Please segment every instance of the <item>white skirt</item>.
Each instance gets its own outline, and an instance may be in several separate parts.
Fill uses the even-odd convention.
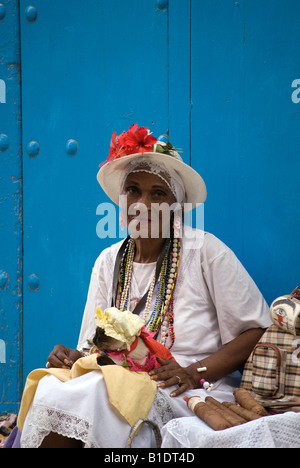
[[[51,432],[82,441],[86,448],[125,448],[131,428],[127,422],[109,403],[105,382],[101,371],[96,370],[70,381],[62,382],[52,375],[48,375],[40,381],[33,401],[26,418],[21,437],[21,448],[38,448],[46,436]],[[193,396],[198,395],[205,399],[206,391],[198,389],[189,391],[182,395],[173,398],[168,396],[175,387],[164,389],[158,389],[151,409],[148,418],[154,422],[161,428],[171,419],[194,415],[188,408],[183,396]],[[210,394],[212,396],[220,401],[234,401],[233,390],[237,383],[229,379],[218,382]],[[148,425],[144,425],[133,440],[132,448],[153,448],[157,446],[153,431]]]

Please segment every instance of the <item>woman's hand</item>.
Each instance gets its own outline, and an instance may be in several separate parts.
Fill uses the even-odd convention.
[[[156,381],[162,381],[157,385],[162,388],[166,388],[178,384],[178,388],[169,395],[172,396],[177,396],[188,390],[200,387],[200,377],[197,368],[202,367],[208,368],[205,372],[201,373],[201,377],[210,382],[214,382],[242,367],[248,358],[257,342],[258,342],[265,330],[257,327],[257,329],[249,329],[225,345],[215,353],[200,361],[196,362],[185,368],[181,367],[177,362],[170,360],[164,360],[157,358],[162,367],[153,370],[149,372],[150,378]]]
[[[177,362],[170,360],[165,360],[157,358],[158,363],[162,366],[149,372],[151,380],[160,381],[157,387],[164,388],[170,387],[178,384],[178,388],[171,393],[170,396],[175,397],[183,393],[189,389],[196,388],[196,386],[190,369],[181,367]]]
[[[53,350],[48,357],[47,368],[59,368],[70,369],[75,362],[84,355],[75,349],[71,349],[59,344],[55,346]]]

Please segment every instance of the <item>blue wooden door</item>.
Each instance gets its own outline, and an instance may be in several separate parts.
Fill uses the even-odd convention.
[[[30,22],[25,14],[28,2],[21,0],[21,12],[25,12],[21,18],[23,135],[24,257],[24,353],[24,376],[34,367],[45,366],[48,354],[56,343],[63,343],[70,347],[76,347],[90,276],[94,262],[102,249],[115,240],[98,238],[96,234],[97,217],[96,208],[102,202],[107,201],[96,180],[99,164],[107,158],[111,135],[115,129],[118,133],[136,121],[151,128],[155,132],[165,133],[168,129],[167,11],[158,10],[156,2],[147,0],[96,2],[92,0],[65,2],[45,0],[32,6]]]
[[[183,158],[201,173],[207,184],[208,196],[204,211],[204,228],[218,236],[233,249],[249,271],[269,302],[277,296],[291,291],[299,282],[299,255],[298,242],[300,202],[299,183],[300,59],[298,54],[300,5],[299,0],[151,0],[69,1],[47,0],[29,3],[24,0],[8,2],[2,25],[11,30],[12,18],[15,22],[14,38],[3,45],[3,54],[14,54],[9,48],[14,43],[17,57],[10,61],[19,64],[22,71],[1,76],[8,90],[21,79],[21,101],[12,98],[10,107],[1,107],[1,134],[9,136],[10,146],[5,149],[6,140],[2,138],[0,176],[1,190],[10,194],[10,199],[0,198],[1,234],[0,295],[0,345],[5,345],[6,363],[0,361],[0,374],[5,397],[1,402],[15,401],[20,393],[21,342],[23,346],[23,377],[34,368],[44,366],[49,352],[59,342],[71,347],[76,347],[93,262],[103,249],[116,239],[100,239],[96,233],[98,205],[107,201],[96,181],[98,165],[106,159],[111,135],[114,130],[119,133],[133,123],[149,126],[156,136],[169,131],[171,143],[183,150]],[[13,201],[17,201],[23,209],[12,212]],[[18,165],[22,156],[22,172]],[[20,16],[20,34],[17,20]]]
[[[20,75],[19,22],[19,11],[17,2],[0,2],[0,9],[0,150],[0,411],[17,411],[22,391],[22,234],[22,176],[21,153],[21,122]]]
[[[290,293],[300,282],[299,272],[300,190],[299,178],[300,160],[299,146],[300,138],[300,62],[299,47],[300,31],[299,27],[300,3],[296,0],[267,0],[263,2],[256,0],[227,1],[219,0],[191,0],[191,128],[191,139],[192,163],[201,172],[207,184],[208,196],[205,206],[205,228],[220,237],[235,251],[260,288],[269,303],[280,295]]]

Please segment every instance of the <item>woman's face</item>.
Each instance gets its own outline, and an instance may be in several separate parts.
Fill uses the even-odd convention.
[[[133,237],[152,238],[165,237],[169,237],[171,206],[176,200],[171,190],[161,177],[147,172],[137,172],[128,175],[125,181],[122,195],[126,196],[127,205],[126,216],[128,230]]]

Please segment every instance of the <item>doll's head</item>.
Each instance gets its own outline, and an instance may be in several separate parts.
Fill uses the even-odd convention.
[[[140,334],[141,330],[144,325],[144,321],[138,316],[129,311],[121,311],[115,307],[107,308],[103,313],[99,306],[96,311],[96,332],[93,341],[99,350],[104,351],[110,350],[111,351],[116,351],[129,350],[133,343]]]
[[[110,336],[106,335],[104,329],[97,326],[95,334],[93,338],[93,342],[96,347],[101,351],[122,351],[127,349],[127,344],[123,341],[118,340]]]

